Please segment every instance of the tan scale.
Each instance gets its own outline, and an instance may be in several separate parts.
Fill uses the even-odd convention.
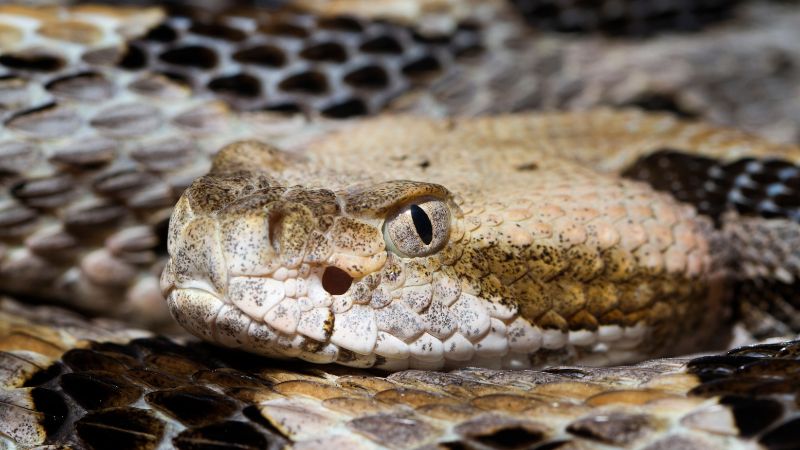
[[[661,148],[679,148],[727,159],[748,155],[778,155],[794,162],[800,154],[795,147],[770,144],[734,131],[678,121],[667,116],[601,110],[585,113],[523,115],[481,119],[437,120],[399,116],[368,120],[322,136],[290,154],[252,140],[231,145],[220,151],[209,174],[195,181],[178,203],[170,227],[168,246],[171,258],[162,277],[162,288],[173,316],[188,330],[204,339],[268,355],[391,370],[410,368],[437,369],[476,365],[511,369],[570,362],[594,365],[634,361],[723,343],[728,311],[728,254],[718,248],[725,237],[693,209],[640,183],[619,179],[613,174],[640,156]]]

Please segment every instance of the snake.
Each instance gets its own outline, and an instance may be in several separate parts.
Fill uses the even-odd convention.
[[[795,448],[797,444],[797,341],[783,340],[728,349],[734,321],[742,321],[754,336],[796,332],[793,283],[796,274],[798,146],[773,142],[733,129],[633,109],[522,113],[466,117],[476,103],[451,98],[460,117],[424,117],[431,100],[426,94],[469,77],[480,30],[448,2],[420,1],[416,12],[392,1],[373,7],[344,2],[306,2],[256,23],[251,15],[234,14],[225,24],[165,14],[158,8],[91,6],[0,9],[2,45],[4,124],[0,140],[4,181],[1,289],[28,302],[61,302],[96,317],[7,299],[0,301],[0,442],[10,448],[317,448],[334,445],[356,448]],[[306,38],[313,26],[325,31],[300,47],[283,42]],[[169,328],[167,313],[200,341]],[[339,121],[352,114],[378,114],[377,118]],[[335,61],[337,52],[367,56]],[[407,20],[433,17],[415,29]],[[701,350],[714,351],[710,356],[679,356]]]

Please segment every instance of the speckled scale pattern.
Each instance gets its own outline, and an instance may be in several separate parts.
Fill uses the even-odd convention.
[[[279,150],[250,141],[232,145],[219,152],[212,172],[193,184],[178,203],[170,229],[169,260],[160,284],[173,315],[185,328],[203,339],[268,355],[391,370],[410,368],[452,368],[472,365],[525,368],[570,361],[599,365],[696,348],[724,331],[730,280],[716,274],[731,263],[715,243],[721,238],[709,219],[642,184],[622,181],[612,175],[654,149],[673,144],[725,159],[740,153],[756,155],[781,152],[788,158],[797,158],[797,148],[769,144],[733,131],[680,122],[670,117],[629,112],[596,111],[590,113],[523,115],[494,118],[438,120],[401,116],[375,119],[325,135],[307,145],[294,162]],[[433,198],[449,211],[449,236],[441,248],[420,257],[407,257],[388,248],[385,229],[391,213],[408,204]],[[323,280],[330,267],[352,278],[342,292],[329,292]]]
[[[504,371],[471,368],[448,372],[406,371],[388,375],[338,367],[281,362],[196,342],[181,343],[109,323],[91,322],[52,308],[23,308],[4,299],[0,308],[0,359],[9,370],[0,371],[0,443],[21,449],[44,445],[102,449],[211,448],[234,445],[238,448],[328,448],[334,444],[356,449],[404,448],[503,448],[512,443],[530,448],[665,448],[677,445],[693,449],[749,448],[754,439],[770,448],[782,448],[797,439],[792,425],[797,406],[785,390],[770,389],[781,376],[791,381],[797,356],[794,342],[742,348],[724,354],[694,359],[663,359],[638,365],[590,369],[560,365],[546,370]],[[761,392],[733,384],[718,388],[721,380],[760,379]],[[81,381],[83,389],[74,389],[76,379]]]
[[[734,9],[740,1],[712,0],[672,0],[655,2],[644,0],[605,1],[579,0],[511,0],[532,26],[540,29],[574,33],[599,32],[615,36],[641,37],[653,35],[662,32],[674,32],[699,31],[711,24],[730,18]]]
[[[133,40],[120,65],[126,69],[165,73],[188,84],[198,92],[210,92],[225,99],[237,109],[294,112],[337,118],[374,114],[384,109],[391,100],[415,86],[429,82],[455,64],[459,56],[480,50],[480,32],[476,27],[462,24],[449,31],[425,34],[410,27],[383,21],[369,21],[349,15],[314,15],[301,12],[252,10],[205,18],[173,17],[155,27],[141,39]]]

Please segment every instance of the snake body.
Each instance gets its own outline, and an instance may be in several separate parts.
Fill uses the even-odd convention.
[[[602,168],[612,173],[615,163],[625,168],[639,155],[660,148],[686,148],[712,155],[778,153],[794,159],[796,147],[773,147],[729,131],[682,124],[667,117],[595,111],[588,113],[442,121],[397,117],[368,121],[312,143],[298,157],[252,143],[234,144],[218,153],[210,174],[197,180],[179,201],[170,226],[168,263],[161,282],[172,313],[184,327],[203,338],[268,354],[389,369],[461,366],[527,367],[562,361],[593,363],[623,362],[698,346],[723,327],[725,251],[733,245],[702,216],[646,186],[588,169],[586,164],[603,154]]]
[[[721,114],[669,90],[704,78],[706,67],[660,80],[646,55],[654,49],[686,48],[685,40],[653,40],[635,57],[635,45],[611,44],[577,93],[569,86],[574,72],[552,74],[552,61],[574,69],[594,44],[539,35],[531,52],[513,43],[524,26],[502,2],[462,5],[440,0],[367,4],[345,0],[332,2],[303,1],[280,13],[232,13],[219,20],[168,17],[158,8],[77,7],[44,9],[10,6],[0,8],[2,82],[0,288],[7,294],[54,301],[152,326],[165,323],[167,307],[182,327],[207,341],[272,357],[395,371],[394,375],[268,359],[179,337],[171,340],[105,320],[90,321],[55,309],[0,303],[0,440],[10,447],[107,448],[120,442],[135,448],[297,447],[410,448],[573,448],[625,446],[643,448],[791,448],[796,442],[796,341],[747,347],[705,358],[652,360],[635,366],[587,368],[726,346],[732,321],[742,313],[759,335],[798,330],[792,289],[796,275],[798,147],[774,144],[741,132],[635,111],[605,110],[444,119],[419,116],[488,113],[548,106],[667,103],[667,110],[758,128],[743,105]],[[758,56],[784,40],[763,30],[757,4],[749,25],[720,32],[704,52],[735,36]],[[644,68],[644,77],[616,77],[615,55],[622,52]],[[398,114],[352,123],[321,119],[383,111]],[[795,124],[775,120],[766,133],[791,140]],[[785,119],[792,107],[777,101],[763,110]],[[263,108],[306,116],[232,112]],[[791,10],[775,30],[791,30]],[[793,69],[785,67],[776,80],[793,80]],[[319,60],[341,51],[345,60]],[[794,49],[777,50],[791,60]]]

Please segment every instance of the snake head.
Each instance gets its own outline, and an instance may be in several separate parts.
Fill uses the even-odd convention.
[[[315,362],[337,362],[353,366],[389,368],[444,366],[443,347],[449,337],[470,360],[474,351],[468,339],[456,332],[460,323],[469,323],[474,312],[469,300],[460,308],[448,308],[461,299],[459,283],[439,270],[458,256],[463,231],[462,214],[451,193],[441,185],[405,180],[351,184],[336,190],[295,185],[280,176],[305,170],[302,160],[258,142],[242,142],[228,146],[219,153],[209,174],[196,180],[181,197],[171,218],[168,239],[169,260],[160,282],[172,315],[185,329],[206,340],[275,357],[296,357]],[[485,334],[479,323],[472,333]]]
[[[522,164],[532,156],[515,143],[504,150],[506,157],[443,147],[437,154],[416,154],[401,146],[381,152],[358,153],[363,143],[352,130],[333,157],[315,147],[301,157],[255,142],[239,142],[220,151],[209,174],[195,181],[178,202],[169,225],[168,249],[170,256],[161,283],[171,313],[183,327],[205,340],[270,356],[393,370],[410,368],[431,369],[471,366],[522,368],[557,363],[607,364],[634,360],[679,349],[679,342],[691,342],[707,304],[710,268],[706,240],[693,212],[644,185],[608,177],[560,158],[540,156],[535,164]],[[489,169],[507,173],[486,182]],[[352,169],[371,157],[365,173]]]

